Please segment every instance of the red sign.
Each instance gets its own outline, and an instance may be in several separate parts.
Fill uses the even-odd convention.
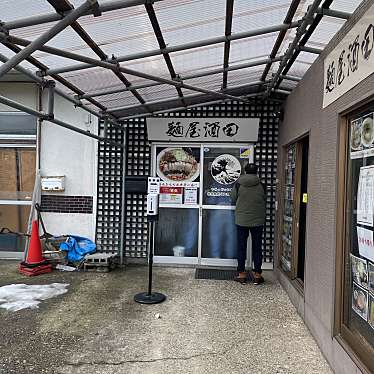
[[[182,194],[182,187],[175,187],[161,186],[160,189],[160,193],[163,194],[178,194],[176,195]]]

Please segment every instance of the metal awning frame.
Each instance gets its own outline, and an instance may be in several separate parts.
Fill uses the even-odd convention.
[[[175,46],[167,46],[162,33],[153,4],[162,0],[112,0],[101,4],[96,0],[87,0],[76,9],[66,0],[46,0],[55,8],[56,12],[0,23],[0,42],[17,54],[9,58],[0,54],[0,77],[14,68],[29,77],[49,93],[49,104],[47,113],[35,111],[0,95],[0,102],[61,126],[101,141],[111,142],[108,139],[88,133],[54,118],[53,107],[54,94],[60,95],[75,105],[116,126],[125,119],[146,116],[229,100],[248,102],[250,97],[257,96],[268,98],[276,94],[285,96],[290,92],[280,86],[283,79],[298,82],[301,78],[286,75],[301,51],[318,55],[322,50],[305,46],[313,31],[324,16],[346,19],[350,17],[349,13],[329,9],[332,0],[315,0],[309,7],[304,17],[295,22],[293,18],[301,0],[292,0],[283,24],[239,33],[232,33],[232,23],[234,0],[226,0],[225,34],[220,37],[210,38]],[[82,15],[92,15],[98,17],[105,12],[132,7],[144,5],[159,45],[159,49],[128,55],[108,58],[95,42],[77,22]],[[224,42],[224,56],[222,68],[202,71],[183,76],[179,75],[173,65],[170,53],[189,50]],[[249,62],[230,66],[230,41],[278,32],[278,36],[268,58],[255,57]],[[113,72],[125,87],[95,92],[84,92],[59,74],[92,68],[103,68]],[[61,49],[44,46],[48,41],[70,25],[94,53],[95,52],[99,59],[84,56]],[[171,78],[166,78],[129,69],[121,64],[128,61],[137,60],[159,55],[163,56]],[[239,92],[236,87],[231,87],[228,83],[228,72],[262,65],[265,65],[261,79],[239,87],[242,93],[236,96],[231,92]],[[125,106],[109,109],[93,98],[128,91],[139,101],[139,106]],[[176,96],[165,100],[146,101],[136,89],[168,84],[175,87]],[[37,50],[73,60],[80,63],[52,70],[30,55]],[[12,35],[11,31],[19,28],[47,23],[56,22],[53,26],[32,42]],[[220,91],[215,91],[185,83],[189,79],[212,75],[222,73],[222,83]],[[279,56],[279,51],[288,30],[296,27],[296,35],[283,56]],[[149,83],[134,85],[128,80],[127,75],[146,79]],[[37,74],[19,65],[25,59],[39,69]],[[70,95],[51,83],[57,81],[74,92],[75,96]],[[268,77],[271,65],[280,60],[279,68],[272,76]],[[161,110],[153,110],[152,105],[161,103],[167,107]],[[198,95],[185,95],[182,89],[198,92]],[[83,104],[81,100],[87,100],[99,110],[94,110],[90,106]],[[199,102],[190,103],[191,98]],[[168,107],[169,103],[173,103],[173,107]]]

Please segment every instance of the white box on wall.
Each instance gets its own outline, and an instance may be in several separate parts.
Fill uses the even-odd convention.
[[[65,176],[48,176],[46,177],[41,177],[41,187],[42,191],[64,191],[65,189]]]

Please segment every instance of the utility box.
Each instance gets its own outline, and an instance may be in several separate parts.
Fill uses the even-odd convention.
[[[41,187],[42,191],[64,191],[65,189],[65,176],[49,176],[47,177],[41,177]]]

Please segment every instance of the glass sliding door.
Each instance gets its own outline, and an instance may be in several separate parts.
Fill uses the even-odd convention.
[[[153,166],[154,174],[161,178],[159,218],[155,230],[155,245],[154,250],[155,262],[197,264],[199,253],[199,229],[200,217],[199,213],[200,195],[200,155],[201,151],[200,146],[183,144],[183,145],[174,144],[166,146],[162,145],[153,147]]]
[[[224,266],[236,266],[236,230],[234,216],[235,207],[231,202],[230,193],[235,183],[243,171],[246,163],[253,162],[253,146],[245,145],[182,145],[176,144],[160,145],[153,145],[153,170],[155,175],[161,178],[159,219],[156,225],[154,254],[156,263],[179,263]]]
[[[244,166],[249,162],[253,162],[253,147],[249,146],[204,145],[202,148],[203,159],[202,216],[202,246],[201,259],[200,264],[205,265],[236,266],[236,257],[237,245],[235,219],[235,207],[230,198],[230,193],[236,182],[240,176],[244,171]]]

